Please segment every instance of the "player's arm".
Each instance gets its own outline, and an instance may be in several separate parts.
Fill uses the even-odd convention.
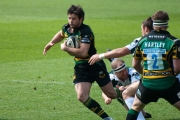
[[[67,52],[71,55],[77,57],[84,58],[88,56],[88,52],[90,45],[91,44],[82,43],[80,44],[80,48],[75,48],[67,47],[66,45],[66,41],[63,41],[65,42],[61,44],[61,49]]]
[[[122,48],[118,48],[113,50],[106,53],[98,54],[93,55],[90,59],[89,61],[90,65],[94,64],[96,62],[100,61],[102,59],[106,58],[108,59],[113,58],[124,57],[122,56],[128,55],[134,53],[134,51],[140,39],[141,38],[135,38],[137,39],[133,40],[133,42],[129,44]]]
[[[174,71],[176,74],[176,75],[180,74],[180,59],[173,59],[173,65]]]
[[[60,31],[54,35],[54,36],[51,40],[44,48],[43,54],[46,54],[49,49],[54,45],[57,43],[58,43],[64,39],[64,34],[63,36],[62,30]]]
[[[143,72],[143,66],[141,64],[141,59],[137,59],[133,58],[132,65],[132,66],[138,73],[142,74]]]
[[[174,71],[176,74],[176,75],[180,74],[180,40],[177,40],[175,43],[174,49],[175,48],[173,51],[174,53],[172,57],[173,57],[173,67]]]
[[[76,57],[83,58],[88,57],[88,52],[90,47],[91,41],[91,31],[90,31],[86,30],[88,31],[84,31],[80,34],[82,34],[81,37],[82,37],[80,41],[81,41],[80,46],[80,48],[71,48],[66,46],[66,42],[62,43],[61,45],[61,49],[67,52],[71,55]]]
[[[112,58],[116,58],[121,57],[126,55],[131,54],[131,51],[126,47],[122,47],[124,48],[118,48],[105,53],[100,54],[96,54],[91,57],[89,61],[89,64],[92,65],[96,62],[101,61],[99,60],[104,59],[107,58],[105,59]]]

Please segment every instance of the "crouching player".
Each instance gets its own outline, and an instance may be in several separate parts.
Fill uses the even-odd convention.
[[[123,60],[116,58],[111,62],[111,66],[112,70],[109,74],[114,87],[119,87],[119,88],[122,92],[122,94],[124,99],[117,99],[124,107],[126,110],[130,109],[133,103],[136,90],[137,90],[137,87],[141,78],[140,74],[133,68],[127,67],[124,62]],[[138,120],[145,120],[145,118],[151,118],[151,114],[147,113],[143,110],[141,114],[141,111],[138,117]],[[102,93],[102,97],[104,98],[106,104],[110,104],[112,100],[113,99],[108,98],[104,93]]]

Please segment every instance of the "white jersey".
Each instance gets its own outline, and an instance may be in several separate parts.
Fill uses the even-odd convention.
[[[116,81],[117,81],[117,85],[125,86],[129,85],[134,82],[137,81],[139,81],[141,79],[141,75],[133,68],[127,68],[129,67],[126,68],[128,72],[128,77],[129,75],[128,79],[127,79],[124,81],[120,80],[116,75],[111,72],[109,75],[112,82],[113,80]]]
[[[134,39],[131,43],[125,46],[126,47],[131,51],[131,54],[133,54],[137,45],[138,45],[139,40],[140,42],[141,37]]]

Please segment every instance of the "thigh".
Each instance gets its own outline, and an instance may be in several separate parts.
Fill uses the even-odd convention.
[[[102,87],[101,88],[101,89],[106,96],[113,99],[114,98],[116,98],[116,91],[115,91],[111,81],[109,83]]]
[[[163,93],[162,98],[163,98],[169,102],[169,103],[173,105],[178,102],[180,101],[180,85],[179,81],[176,81],[176,83],[168,89],[161,91],[163,92],[162,95]],[[177,105],[179,105],[178,103]]]
[[[128,88],[124,90],[122,94],[124,99],[126,99],[130,97],[134,97],[137,90],[138,89],[139,81],[135,82],[134,82],[127,87]]]
[[[159,95],[159,91],[157,90],[150,89],[146,87],[140,82],[137,90],[136,95],[142,103],[147,104],[150,102],[157,102],[160,97]]]

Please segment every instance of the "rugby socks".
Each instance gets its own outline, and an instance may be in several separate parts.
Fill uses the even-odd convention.
[[[106,118],[110,117],[105,113],[107,112],[104,112],[104,111],[101,107],[96,101],[89,97],[85,103],[84,104],[86,107],[96,114],[103,119]]]
[[[132,109],[131,108],[128,112],[127,117],[126,115],[126,120],[137,120],[138,114],[138,112]]]
[[[129,97],[131,98],[126,99],[125,102],[129,109],[131,109],[134,99],[134,97]],[[145,120],[144,116],[143,116],[142,112],[139,112],[139,114],[137,118],[137,120]]]

